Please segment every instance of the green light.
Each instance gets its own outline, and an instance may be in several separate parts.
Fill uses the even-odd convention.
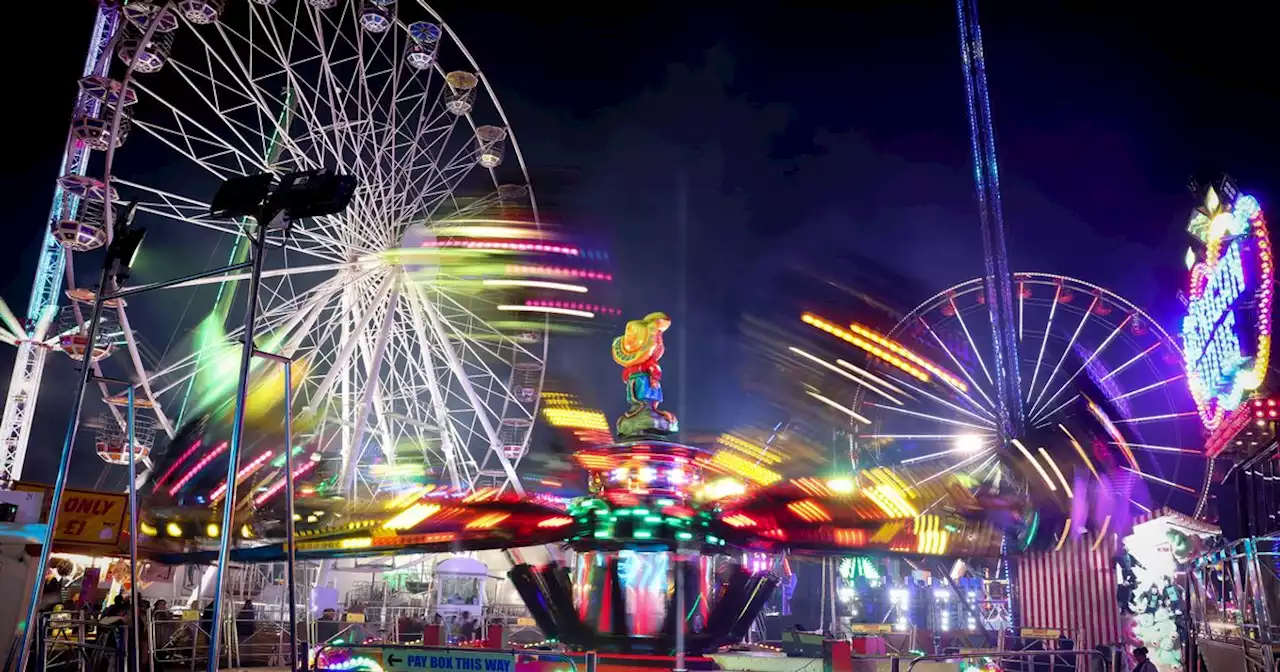
[[[665,507],[674,505],[676,501],[666,498],[661,498],[656,500],[656,504],[661,507]]]
[[[659,516],[653,516],[651,515],[644,518],[644,522],[649,523],[661,523],[663,519]]]
[[[632,510],[632,514],[638,516],[646,516],[650,514],[650,510],[643,508],[637,508]]]
[[[678,540],[682,540],[684,541],[691,540],[693,536],[690,532],[684,531],[678,531],[675,536]]]
[[[641,530],[635,532],[635,537],[639,539],[647,539],[652,538],[652,533],[647,530]]]
[[[713,535],[707,535],[706,538],[707,542],[713,544],[718,542],[719,538]]]
[[[594,532],[594,537],[597,538],[606,539],[612,537],[608,530],[598,530]]]

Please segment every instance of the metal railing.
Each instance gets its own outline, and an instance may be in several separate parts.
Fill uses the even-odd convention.
[[[910,672],[921,662],[961,662],[966,660],[985,659],[996,660],[1004,668],[1003,662],[1011,660],[1019,660],[1050,655],[1066,659],[1076,657],[1076,665],[1064,659],[1066,664],[1061,670],[1082,670],[1078,663],[1082,659],[1095,659],[1101,662],[1103,672],[1123,672],[1113,668],[1113,661],[1109,660],[1100,650],[1065,650],[1063,651],[1041,651],[991,652],[921,656],[911,659],[906,672]],[[1051,659],[1049,666],[1041,669],[1051,670],[1055,669],[1055,661]]]

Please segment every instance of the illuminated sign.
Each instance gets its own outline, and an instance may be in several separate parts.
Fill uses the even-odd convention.
[[[1239,406],[1247,393],[1258,388],[1264,379],[1269,357],[1274,269],[1269,237],[1263,214],[1255,198],[1240,193],[1226,180],[1221,185],[1221,195],[1212,187],[1208,188],[1203,205],[1194,212],[1188,230],[1206,245],[1202,257],[1189,250],[1187,258],[1191,272],[1188,311],[1182,322],[1183,349],[1188,382],[1206,429],[1214,430],[1228,413]]]

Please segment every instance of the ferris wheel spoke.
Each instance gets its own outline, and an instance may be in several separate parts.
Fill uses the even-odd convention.
[[[433,360],[425,327],[426,317],[418,301],[410,300],[408,304],[411,318],[410,323],[414,330],[418,345],[420,370],[424,374],[430,406],[437,425],[441,427],[440,441],[441,449],[444,454],[444,465],[455,488],[463,486],[458,473],[460,453],[452,425],[449,419],[445,398]]]
[[[1057,362],[1050,371],[1040,392],[1030,407],[1034,408],[1039,405],[1046,392],[1061,368],[1067,357],[1072,351],[1100,299],[1095,295],[1092,299],[1089,308],[1084,311],[1078,324]],[[1034,388],[1028,388],[1028,400],[1034,392]],[[1046,340],[1049,333],[1046,329]]]
[[[436,307],[425,295],[425,290],[416,286],[420,298],[422,307],[435,338],[435,345],[442,351],[455,379],[464,392],[475,414],[475,419],[481,426],[488,441],[489,448],[496,456],[511,486],[520,495],[524,495],[524,489],[510,461],[506,456],[497,430],[488,414],[488,409],[482,402],[464,368],[460,357],[453,347],[452,342],[445,330],[445,324]]]
[[[1062,285],[1057,285],[1055,289],[1055,295],[1050,305],[1048,316],[1048,320],[1043,331],[1041,342],[1036,359],[1031,380],[1027,390],[1026,398],[1030,398],[1030,395],[1034,392],[1037,380],[1039,375],[1051,331],[1052,332],[1056,315],[1057,309],[1060,304],[1062,289]]]
[[[919,316],[919,321],[937,344],[974,389],[986,402],[986,406],[982,405],[971,395],[954,385],[948,385],[957,395],[964,399],[975,408],[994,415],[995,404],[985,390],[976,380],[965,366],[930,324]],[[895,376],[895,379],[901,379]]]
[[[945,424],[973,429],[979,432],[989,432],[994,431],[995,427],[994,423],[977,424],[937,415],[871,402],[864,402],[867,406],[890,411],[894,413],[901,414]]]
[[[1171,383],[1177,382],[1183,380],[1187,376],[1183,373],[1169,377],[1110,398],[1109,401],[1113,402],[1126,399],[1161,388]]]
[[[361,352],[361,360],[366,363],[363,396],[357,410],[353,432],[358,449],[343,457],[344,463],[342,472],[343,492],[352,493],[353,481],[365,442],[364,436],[370,410],[376,413],[375,421],[383,431],[382,451],[389,463],[394,464],[394,445],[385,429],[385,414],[378,391],[385,353],[395,315],[395,308],[399,299],[400,289],[399,279],[392,275],[392,288],[384,302],[379,301],[377,305],[383,308],[381,327],[375,334],[361,333],[357,340],[357,347]]]
[[[1033,406],[1029,415],[1033,424],[1037,421],[1042,411],[1055,401],[1076,379],[1092,363],[1098,358],[1129,323],[1134,315],[1129,312],[1089,356],[1079,368],[1051,395],[1044,401]],[[1099,300],[1095,298],[1095,302]]]
[[[152,405],[152,410],[169,439],[174,436],[175,430],[157,399],[147,378],[141,356],[124,306],[120,305],[116,309],[117,316],[124,335],[126,345],[135,374],[139,380],[145,397]]]
[[[963,314],[956,305],[954,297],[948,298],[951,307],[962,330],[972,352],[987,380],[990,385],[994,386],[995,384],[993,379],[983,357],[973,338],[971,333],[964,319]]]

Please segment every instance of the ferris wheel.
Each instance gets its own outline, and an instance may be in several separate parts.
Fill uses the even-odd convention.
[[[60,352],[88,362],[99,372],[135,380],[144,422],[162,444],[234,391],[234,351],[245,338],[236,318],[245,310],[247,271],[198,278],[106,305],[109,326],[90,344],[83,327],[97,287],[89,286],[110,235],[108,216],[119,222],[127,206],[148,235],[130,284],[137,286],[247,258],[246,222],[213,219],[208,202],[224,179],[326,168],[357,177],[359,187],[345,213],[294,222],[287,235],[269,235],[254,343],[295,361],[294,416],[306,418],[303,440],[327,458],[340,459],[352,494],[378,491],[379,477],[399,462],[420,462],[453,487],[520,486],[516,470],[527,449],[544,372],[548,315],[559,283],[529,279],[558,273],[554,265],[512,263],[514,255],[577,253],[570,247],[524,242],[542,231],[523,156],[501,105],[471,54],[437,12],[422,2],[311,0],[183,0],[103,4],[80,91],[63,175],[57,179],[51,237],[65,257],[68,306],[56,328],[28,320],[31,357]],[[30,418],[34,388],[14,384],[7,402],[6,423]],[[120,463],[122,433],[107,425],[98,437],[99,453],[107,463]],[[56,266],[37,280],[41,315],[58,303]],[[10,475],[20,472],[29,426],[22,432],[6,430]],[[255,392],[273,383],[269,362],[254,369]],[[122,396],[103,386],[104,398],[118,425]],[[445,251],[467,255],[463,264],[442,262]]]
[[[870,352],[866,367],[842,359],[825,369],[859,385],[847,407],[826,394],[820,398],[846,411],[863,458],[906,467],[922,483],[949,474],[964,474],[979,486],[1018,481],[1033,503],[1042,506],[1052,499],[1069,512],[1098,506],[1094,488],[1086,496],[1071,491],[1103,478],[1116,501],[1107,508],[1132,518],[1165,506],[1198,516],[1205,507],[1213,463],[1202,455],[1203,432],[1185,380],[1179,343],[1135,304],[1104,288],[1072,277],[1041,273],[1014,273],[1017,356],[1021,367],[1018,404],[1026,415],[1026,431],[1003,447],[997,438],[991,327],[981,278],[947,288],[915,307],[886,335],[862,325],[830,323],[806,314],[805,321]]]

